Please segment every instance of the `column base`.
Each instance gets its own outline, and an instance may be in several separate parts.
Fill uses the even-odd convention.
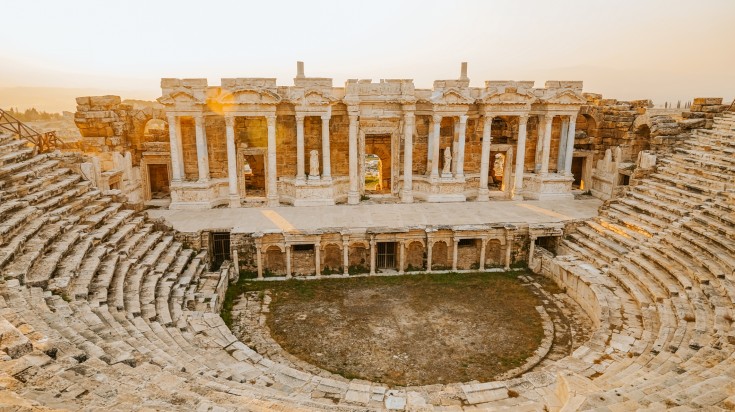
[[[237,208],[241,207],[241,201],[239,195],[230,195],[229,200],[229,207],[232,208]]]
[[[402,203],[413,203],[414,200],[412,191],[408,190],[404,191],[403,191],[401,195],[401,199]]]
[[[348,193],[348,204],[353,205],[359,204],[360,200],[360,196],[358,192],[355,192],[351,191],[349,192]]]
[[[480,202],[485,202],[489,201],[489,190],[486,188],[479,188],[478,191],[477,201]]]
[[[278,197],[276,197],[268,196],[267,201],[268,208],[269,207],[276,207],[280,205]]]

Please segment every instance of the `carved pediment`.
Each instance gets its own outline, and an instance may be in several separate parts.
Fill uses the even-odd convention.
[[[289,99],[292,103],[307,106],[312,105],[317,106],[324,105],[328,105],[338,100],[329,93],[319,89],[307,89],[302,92],[300,91],[293,91]]]
[[[483,95],[478,101],[477,103],[502,105],[507,104],[513,105],[526,104],[530,104],[536,102],[536,97],[529,91],[523,91],[519,92],[515,87],[507,87],[502,91],[496,90],[490,90]]]
[[[270,90],[264,88],[244,87],[233,89],[222,92],[224,93],[218,97],[218,102],[222,104],[277,104],[281,102],[282,98],[276,93]]]
[[[460,89],[454,88],[448,88],[432,96],[432,103],[436,104],[445,105],[462,105],[471,104],[475,102],[470,96],[468,92]]]
[[[563,90],[550,98],[544,99],[543,103],[549,104],[568,105],[578,105],[587,104],[587,100],[579,94],[571,90]]]
[[[184,88],[180,88],[173,91],[157,99],[158,102],[165,105],[174,105],[179,103],[183,103],[204,104],[204,100],[200,99],[188,89]]]

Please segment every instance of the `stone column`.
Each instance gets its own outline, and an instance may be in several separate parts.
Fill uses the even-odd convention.
[[[548,174],[549,166],[550,149],[552,129],[553,120],[553,116],[546,116],[544,132],[543,146],[541,156],[541,168],[540,173],[544,175]]]
[[[321,251],[320,242],[316,242],[314,245],[315,255],[315,275],[317,276],[321,276]]]
[[[370,239],[370,275],[375,275],[376,273],[376,242],[374,237]]]
[[[431,146],[432,146],[431,153],[432,157],[431,166],[431,178],[439,178],[439,169],[438,169],[440,150],[440,129],[442,116],[438,115],[433,115],[433,128]]]
[[[286,275],[287,279],[292,277],[291,258],[292,245],[287,243],[285,246],[286,256]]]
[[[466,129],[466,125],[468,117],[467,115],[460,115],[459,118],[459,123],[457,153],[454,155],[456,159],[456,173],[455,177],[460,179],[464,179],[464,165],[465,151]]]
[[[343,252],[343,275],[348,277],[349,273],[349,243],[347,240],[343,240],[342,244],[343,246],[342,250]]]
[[[525,168],[525,151],[527,132],[528,115],[523,115],[519,117],[519,121],[518,138],[515,167],[515,173],[514,175],[515,181],[512,194],[512,198],[515,198],[522,193],[524,172]]]
[[[305,181],[305,163],[304,140],[304,115],[298,114],[296,116],[296,134],[297,156],[297,170],[296,179],[301,182]]]
[[[322,173],[321,178],[324,180],[331,181],[331,171],[330,140],[330,135],[329,124],[331,117],[331,112],[321,116],[322,122]]]
[[[535,250],[535,244],[536,236],[530,235],[529,233],[530,243],[528,261],[528,266],[531,268]]]
[[[433,241],[431,241],[427,239],[427,261],[426,272],[430,273],[432,270],[432,257]]]
[[[183,180],[183,166],[180,162],[180,157],[179,155],[180,149],[178,137],[178,117],[172,114],[168,114],[168,119],[170,143],[170,154],[172,174],[172,180],[175,182],[179,182]]]
[[[434,125],[433,119],[433,115],[429,119],[429,124],[427,142],[427,169],[425,173],[430,174],[432,168],[433,152],[433,143],[434,137],[433,139],[434,132],[433,123]]]
[[[459,239],[455,238],[453,240],[453,250],[452,255],[453,253],[452,262],[452,271],[457,271],[458,257],[458,247]]]
[[[506,249],[505,264],[504,268],[506,271],[510,269],[511,257],[512,248],[513,244],[513,238],[514,238],[513,234],[510,230],[506,229]]]
[[[226,131],[227,163],[228,161],[228,182],[230,207],[240,207],[240,197],[238,191],[238,177],[236,156],[237,158],[234,131],[234,117],[231,115],[225,115]]]
[[[403,186],[401,199],[403,203],[413,203],[412,184],[412,176],[413,172],[412,165],[412,161],[413,145],[412,140],[415,127],[415,116],[413,112],[404,112],[404,163]]]
[[[239,265],[238,250],[232,247],[231,252],[231,258],[233,263],[233,267],[237,278],[239,277],[240,271]]]
[[[269,207],[274,207],[279,205],[277,182],[276,135],[276,114],[267,115],[267,155],[268,159],[267,182],[267,199]]]
[[[484,117],[481,154],[480,175],[480,180],[477,201],[489,201],[489,196],[488,184],[490,159],[491,131],[492,123],[494,116],[490,114],[486,114]]]
[[[256,245],[256,251],[257,271],[257,275],[258,279],[263,279],[263,270],[261,245]]]
[[[564,166],[564,174],[567,176],[572,176],[571,170],[574,151],[574,147],[576,130],[576,122],[577,114],[573,115],[570,115],[567,142],[565,159]]]
[[[400,247],[399,254],[399,269],[398,273],[400,274],[404,274],[405,258],[405,251],[404,242],[400,240],[399,245],[399,249]]]
[[[358,204],[360,199],[358,188],[358,144],[357,140],[358,130],[358,115],[349,114],[349,181],[348,204]]]
[[[544,137],[545,123],[545,119],[546,119],[544,115],[537,115],[537,137],[535,154],[534,161],[534,173],[539,174],[541,169],[541,159],[543,147]]]
[[[479,270],[484,272],[485,268],[486,252],[486,248],[488,240],[487,238],[482,238],[481,241],[480,261],[479,266]]]
[[[198,169],[198,180],[201,182],[209,181],[210,177],[207,141],[204,123],[203,115],[199,114],[194,116],[195,124],[196,147],[197,151]]]
[[[565,116],[561,118],[561,122],[560,139],[557,160],[556,172],[560,174],[564,171],[565,164],[566,146],[568,142],[568,134],[569,122],[568,118]]]
[[[512,197],[512,184],[511,179],[512,167],[513,151],[513,147],[509,147],[506,152],[505,161],[503,168],[503,174],[502,185],[506,198],[511,199]]]

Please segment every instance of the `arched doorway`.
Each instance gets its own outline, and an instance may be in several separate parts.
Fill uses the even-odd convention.
[[[391,135],[365,135],[365,154],[363,167],[364,175],[364,190],[369,193],[388,194],[392,193],[392,177]]]

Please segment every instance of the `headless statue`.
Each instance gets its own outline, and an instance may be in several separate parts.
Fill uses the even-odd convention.
[[[319,152],[316,150],[311,150],[310,153],[309,165],[310,163],[309,178],[312,179],[319,179]]]
[[[452,157],[451,150],[449,146],[447,146],[444,151],[444,162],[442,170],[442,175],[451,174],[451,167]]]

